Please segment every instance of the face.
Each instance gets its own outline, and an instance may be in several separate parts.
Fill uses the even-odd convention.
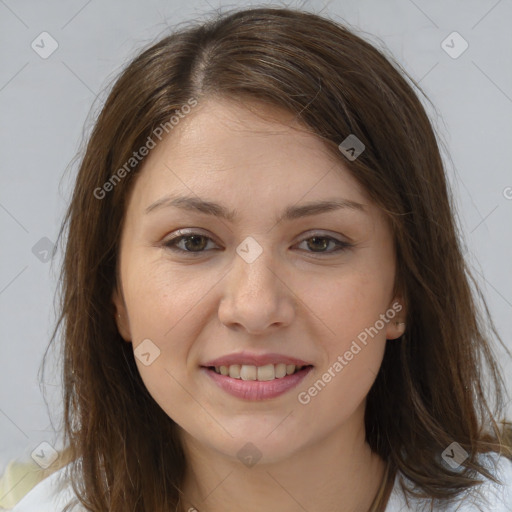
[[[249,440],[267,462],[282,460],[342,429],[363,429],[365,398],[378,373],[387,340],[398,337],[405,308],[393,294],[395,259],[392,234],[384,218],[340,161],[332,159],[319,139],[294,124],[292,115],[255,103],[264,118],[237,104],[216,99],[202,103],[149,154],[129,196],[120,250],[120,285],[113,295],[120,334],[133,345],[137,367],[148,391],[164,411],[179,425],[185,440],[233,458]],[[312,204],[333,201],[329,208]]]

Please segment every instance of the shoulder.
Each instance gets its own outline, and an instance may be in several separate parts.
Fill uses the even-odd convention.
[[[512,461],[504,456],[493,452],[485,454],[481,454],[479,458],[488,471],[501,481],[502,485],[496,483],[480,475],[479,479],[484,480],[482,484],[478,485],[467,491],[457,500],[445,506],[440,500],[434,500],[434,510],[442,512],[480,512],[484,511],[503,512],[512,512]],[[415,500],[404,496],[399,481],[400,473],[395,478],[394,486],[386,508],[384,512],[404,512],[410,510],[425,511],[430,510],[430,500]],[[409,487],[413,485],[402,474],[402,477]]]
[[[26,494],[14,507],[10,512],[61,512],[68,503],[76,503],[76,506],[70,509],[70,512],[85,512],[85,510],[78,501],[73,491],[71,484],[68,479],[68,473],[70,464],[68,464],[39,483]]]

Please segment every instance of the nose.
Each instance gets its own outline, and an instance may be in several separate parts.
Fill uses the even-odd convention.
[[[223,282],[225,287],[219,307],[218,315],[221,322],[229,328],[244,329],[251,334],[260,334],[290,325],[295,314],[297,300],[290,288],[281,266],[278,266],[270,251],[265,249],[257,259],[249,263],[237,254],[234,255],[235,260],[231,269]]]

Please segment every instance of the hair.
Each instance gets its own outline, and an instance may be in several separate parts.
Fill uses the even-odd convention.
[[[382,487],[372,510],[381,510],[389,494],[391,476],[399,471],[417,487],[405,490],[412,495],[448,501],[480,483],[479,474],[498,482],[477,456],[490,451],[512,456],[498,423],[504,423],[503,379],[491,347],[492,335],[500,341],[479,287],[464,258],[455,213],[435,132],[413,86],[426,98],[418,84],[392,58],[343,25],[315,14],[286,8],[255,8],[228,12],[181,28],[140,52],[121,73],[111,89],[85,146],[71,200],[58,237],[67,236],[60,282],[60,313],[51,343],[62,330],[63,350],[64,438],[71,454],[72,486],[83,505],[94,511],[168,511],[177,509],[187,461],[177,435],[177,425],[152,398],[138,373],[131,344],[124,342],[117,329],[112,294],[118,284],[118,255],[128,195],[143,165],[143,159],[113,183],[112,178],[155,131],[191,100],[228,99],[246,107],[257,100],[294,114],[303,127],[323,141],[328,152],[350,172],[385,215],[392,228],[397,260],[395,290],[400,292],[407,307],[407,330],[398,340],[387,343],[381,368],[367,397],[365,423],[367,442],[388,464],[387,492]],[[470,455],[457,473],[442,462],[441,452],[455,440]],[[356,160],[348,160],[337,147],[351,133],[364,143],[366,149]],[[99,198],[97,193],[111,179],[112,187]]]

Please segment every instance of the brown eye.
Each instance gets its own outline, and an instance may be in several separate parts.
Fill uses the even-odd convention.
[[[210,251],[207,248],[209,242],[215,243],[211,238],[200,233],[189,233],[176,236],[165,242],[164,246],[172,251],[191,254],[199,254]],[[303,240],[301,244],[307,243],[306,252],[320,255],[325,254],[327,255],[345,250],[353,246],[352,245],[329,236],[314,236]]]
[[[193,234],[185,235],[181,235],[173,238],[166,242],[165,245],[168,248],[174,251],[179,251],[183,252],[196,253],[204,252],[204,250],[211,238],[200,234],[195,233]],[[179,245],[182,241],[183,243],[181,247]]]
[[[308,247],[314,249],[314,250],[319,249],[323,252],[327,249],[331,240],[330,240],[326,237],[313,237],[309,239],[308,240]]]
[[[311,249],[309,252],[321,254],[324,253],[329,254],[347,249],[347,248],[351,247],[351,244],[326,236],[314,236],[304,240],[300,243],[306,243],[308,248]],[[336,248],[332,250],[326,250],[329,248],[330,244],[334,244]]]

